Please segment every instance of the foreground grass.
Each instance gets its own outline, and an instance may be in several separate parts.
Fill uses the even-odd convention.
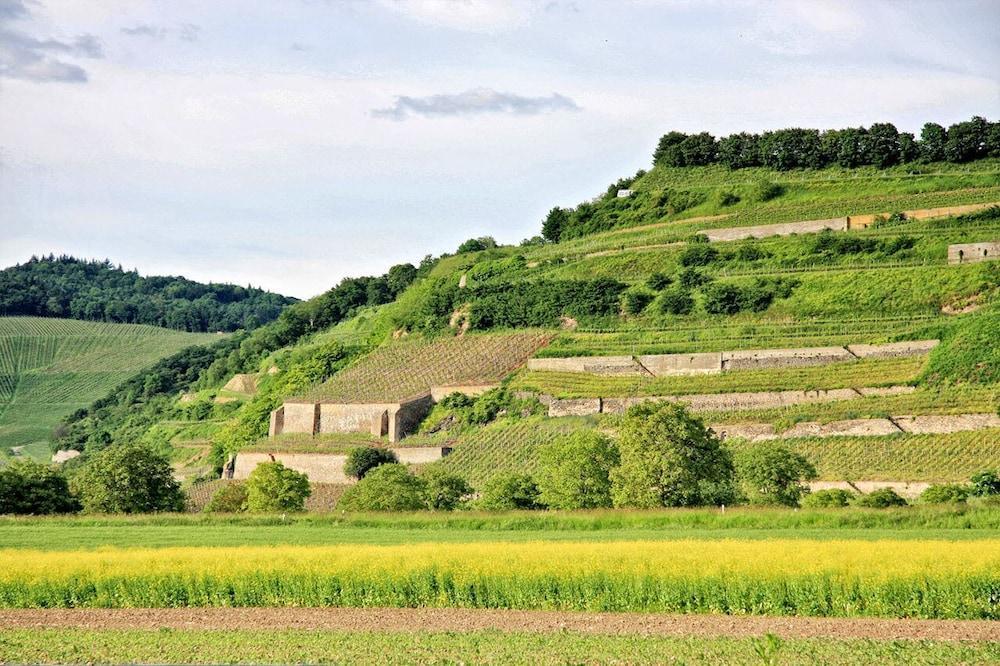
[[[713,540],[491,543],[207,548],[125,549],[55,552],[0,549],[0,606],[14,608],[84,607],[133,608],[240,606],[276,607],[291,606],[488,608],[780,615],[954,619],[1000,619],[1000,540],[952,541],[908,540],[849,541],[759,540]]]
[[[388,514],[343,514],[256,515],[168,514],[128,516],[0,517],[0,546],[13,549],[50,550],[94,549],[107,546],[138,547],[369,544],[399,544],[423,542],[453,543],[487,541],[594,541],[704,539],[832,539],[877,540],[935,539],[964,540],[995,536],[1000,528],[1000,506],[927,505],[888,510],[848,509],[804,510],[750,508],[654,510],[650,511],[515,512],[499,514],[473,512]]]
[[[359,632],[290,630],[234,631],[186,630],[135,631],[56,630],[0,630],[0,662],[15,663],[321,663],[441,664],[446,663],[560,664],[573,663],[657,664],[661,663],[726,664],[982,664],[1000,661],[1000,643],[969,642],[846,640],[831,639],[717,638],[676,638],[641,636],[596,636],[566,632],[554,633],[504,632],[491,630],[462,633]]]

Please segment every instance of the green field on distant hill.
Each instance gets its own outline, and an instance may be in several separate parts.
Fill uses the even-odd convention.
[[[102,397],[122,382],[164,357],[192,345],[207,343],[219,339],[217,334],[196,334],[142,325],[99,323],[60,319],[25,317],[2,317],[0,321],[0,458],[11,456],[13,446],[24,455],[40,458],[49,457],[48,437],[60,419]]]

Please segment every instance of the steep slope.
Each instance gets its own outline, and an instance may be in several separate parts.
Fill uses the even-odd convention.
[[[220,339],[217,334],[197,334],[139,325],[98,323],[48,318],[22,317],[0,317],[0,456],[10,455],[12,447],[34,457],[48,458],[49,452],[48,441],[53,429],[63,417],[103,396],[124,381],[162,358],[189,346],[209,343]]]

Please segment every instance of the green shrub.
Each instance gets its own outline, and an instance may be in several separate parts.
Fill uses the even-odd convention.
[[[702,266],[708,265],[717,259],[719,255],[718,249],[711,245],[702,243],[700,244],[691,244],[682,251],[679,258],[680,264],[685,267]]]
[[[727,207],[739,203],[740,197],[736,194],[730,191],[720,191],[718,194],[718,204],[722,207]]]
[[[544,508],[540,501],[540,494],[536,484],[530,475],[510,474],[503,474],[492,477],[484,486],[479,502],[479,508],[489,511],[532,510]]]
[[[743,290],[736,285],[721,283],[717,283],[708,286],[704,291],[705,298],[704,305],[705,311],[710,314],[734,315],[743,309]]]
[[[204,512],[209,513],[235,513],[247,511],[247,498],[248,494],[245,482],[234,482],[227,483],[214,492],[210,500],[204,508]]]
[[[75,512],[80,510],[80,503],[71,495],[66,477],[57,469],[49,465],[26,459],[15,459],[0,468],[0,514],[19,514],[38,515]]]
[[[246,506],[248,511],[256,513],[277,512],[298,512],[304,510],[305,501],[311,493],[308,477],[304,474],[286,467],[280,462],[259,463],[246,480]]]
[[[427,505],[426,484],[422,479],[413,475],[404,465],[396,463],[388,463],[375,468],[356,484],[347,489],[338,503],[338,508],[353,511],[412,511],[424,509]]]
[[[855,494],[843,489],[825,489],[808,493],[803,496],[800,501],[801,506],[808,508],[839,508],[848,506],[853,498]]]
[[[784,186],[780,185],[767,180],[760,180],[755,183],[753,191],[753,198],[759,202],[766,202],[774,199],[784,194],[785,190]]]
[[[817,474],[813,465],[803,456],[776,442],[762,442],[737,452],[735,459],[736,472],[740,488],[751,504],[797,506],[801,497],[809,491],[803,482],[816,478]]]
[[[713,278],[705,274],[693,267],[686,267],[678,274],[678,282],[679,286],[688,289],[693,289],[709,283]]]
[[[657,292],[661,291],[667,287],[672,283],[672,278],[664,273],[658,272],[653,272],[647,279],[645,284],[649,288]]]
[[[369,472],[379,466],[398,462],[396,455],[389,449],[371,446],[352,448],[348,453],[343,472],[348,476],[360,480]]]
[[[673,287],[663,291],[659,298],[659,307],[661,312],[665,314],[680,315],[685,315],[690,313],[694,307],[694,300],[689,290],[682,287]]]
[[[733,469],[731,457],[714,433],[682,406],[668,403],[646,403],[631,407],[620,422],[618,444],[620,464],[610,472],[613,504],[617,507],[652,508],[664,506],[694,506],[708,503],[707,490],[715,500],[722,495],[718,489],[732,483]]]
[[[739,261],[746,262],[751,262],[767,258],[772,255],[752,241],[747,241],[737,246],[734,257]]]
[[[965,503],[970,493],[970,487],[957,484],[935,484],[930,486],[922,492],[919,498],[921,502],[929,504]]]
[[[979,497],[1000,496],[1000,473],[996,470],[985,470],[974,474],[971,478],[971,494]]]
[[[555,439],[542,447],[539,454],[541,468],[538,474],[538,486],[541,501],[547,506],[554,509],[586,509],[612,506],[610,472],[619,462],[618,450],[612,441],[596,431],[578,431],[565,437]]]
[[[449,511],[454,510],[465,504],[474,492],[465,479],[457,475],[435,468],[426,472],[421,477],[425,484],[425,492],[427,507],[433,510],[440,510]]]
[[[894,507],[907,506],[908,502],[891,488],[880,488],[869,493],[860,495],[853,501],[856,506],[868,508],[889,508]]]
[[[80,498],[85,511],[91,513],[145,513],[183,510],[186,501],[167,458],[145,447],[133,444],[117,444],[102,450],[92,457],[72,480],[74,490]]]
[[[635,289],[624,292],[623,307],[625,313],[631,315],[639,315],[649,304],[654,299],[654,295],[647,291],[640,289]]]

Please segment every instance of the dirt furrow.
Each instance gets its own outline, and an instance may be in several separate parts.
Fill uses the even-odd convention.
[[[569,631],[593,634],[626,635],[748,637],[769,633],[786,638],[860,638],[890,640],[949,640],[1000,641],[1000,622],[971,620],[956,621],[866,618],[828,618],[568,612],[465,609],[238,608],[184,608],[180,609],[30,609],[0,610],[0,629],[49,628],[122,629],[194,629],[217,630],[246,629],[274,630],[287,629],[364,631],[458,632],[489,629],[536,632]]]

